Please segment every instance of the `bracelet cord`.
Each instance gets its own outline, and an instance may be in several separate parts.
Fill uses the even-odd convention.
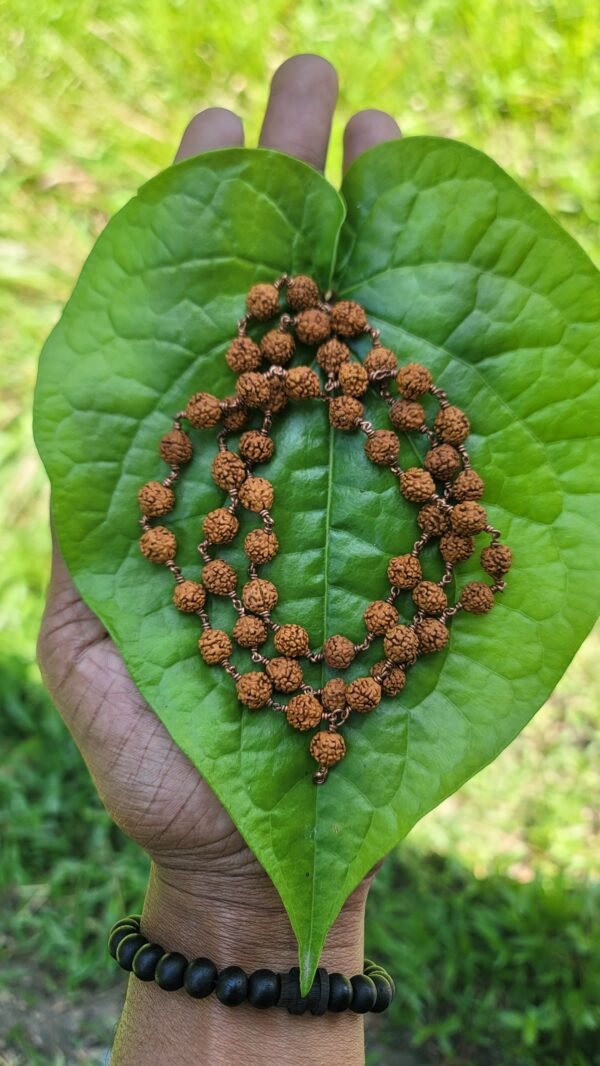
[[[299,967],[291,967],[289,971],[278,973],[266,968],[259,969],[248,975],[240,966],[230,965],[219,971],[212,960],[201,956],[190,961],[179,952],[168,952],[161,946],[150,941],[141,931],[141,915],[130,915],[116,922],[109,932],[108,951],[121,968],[145,982],[154,980],[163,991],[185,990],[193,999],[204,999],[213,992],[223,1005],[234,1007],[246,1002],[259,1009],[278,1007],[287,1009],[290,1014],[299,1015],[308,1012],[316,1016],[329,1012],[339,1013],[348,1009],[356,1013],[380,1013],[389,1007],[395,994],[395,983],[387,971],[369,959],[364,959],[364,972],[349,978],[338,972],[329,973],[323,966],[317,969],[311,988],[305,997],[300,994]]]

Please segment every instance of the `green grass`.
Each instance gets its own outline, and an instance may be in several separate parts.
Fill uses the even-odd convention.
[[[368,955],[382,961],[394,976],[398,992],[375,1044],[373,1062],[380,1062],[383,1048],[401,1037],[420,1057],[415,1061],[453,1066],[474,1062],[497,1066],[513,1063],[523,1066],[587,1066],[598,1061],[600,967],[594,955],[594,938],[600,916],[600,889],[572,885],[562,876],[519,883],[503,874],[480,879],[451,856],[427,855],[408,846],[395,862],[385,866],[374,887],[370,905],[374,918],[367,927]]]
[[[406,134],[436,133],[465,140],[489,153],[532,193],[600,263],[598,176],[600,165],[600,29],[596,0],[402,0],[264,2],[248,5],[155,0],[139,5],[83,0],[75,4],[7,0],[0,14],[0,39],[6,43],[0,70],[0,141],[6,161],[0,173],[0,514],[0,555],[9,562],[0,569],[0,679],[4,725],[0,742],[0,897],[6,914],[0,1001],[18,987],[27,1003],[67,1001],[84,1006],[79,1035],[37,1052],[25,1021],[16,1019],[0,1048],[8,1064],[98,1063],[96,1024],[86,1006],[96,989],[122,983],[104,958],[104,934],[113,917],[140,903],[147,861],[105,818],[77,752],[41,687],[33,653],[48,571],[47,486],[30,438],[31,398],[40,344],[55,321],[94,239],[108,218],[143,182],[171,160],[179,135],[194,111],[219,103],[244,117],[247,145],[256,144],[272,71],[288,54],[313,50],[332,60],[340,74],[340,99],[326,176],[339,182],[342,126],[353,111],[369,105],[392,111]],[[371,1061],[398,1063],[384,1043],[399,1040],[409,1063],[588,1066],[600,1023],[591,944],[591,916],[596,906],[599,825],[593,799],[598,793],[598,637],[583,648],[550,703],[501,758],[417,827],[406,849],[389,859],[374,889],[369,908],[368,940],[373,956],[387,959],[403,988],[391,1016],[370,1029]],[[109,1043],[113,1017],[101,1035]]]

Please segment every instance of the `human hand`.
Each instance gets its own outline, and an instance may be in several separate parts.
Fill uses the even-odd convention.
[[[131,679],[119,651],[100,622],[81,599],[68,572],[53,531],[52,572],[38,643],[38,658],[46,686],[80,750],[110,817],[153,858],[152,876],[144,912],[144,927],[169,948],[189,953],[191,931],[196,937],[203,954],[224,955],[248,967],[295,965],[298,949],[278,893],[213,792],[168,734]],[[282,64],[274,75],[258,145],[296,156],[320,170],[324,168],[337,92],[337,74],[323,58],[309,54],[293,56]],[[349,973],[362,969],[362,924],[372,870],[346,903],[328,938],[321,964]],[[187,127],[175,159],[180,160],[209,149],[244,145],[242,121],[233,112],[217,107],[201,111]],[[344,169],[369,146],[401,135],[395,120],[382,111],[368,110],[354,114],[344,131]]]

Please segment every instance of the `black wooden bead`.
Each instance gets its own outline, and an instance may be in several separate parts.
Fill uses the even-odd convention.
[[[156,968],[155,980],[161,989],[168,991],[174,991],[183,988],[184,976],[188,963],[187,959],[181,954],[176,952],[170,952],[163,955]]]
[[[119,926],[131,923],[139,928],[141,921],[141,915],[137,914],[131,914],[119,920],[114,926]]]
[[[389,983],[392,992],[392,996],[396,995],[395,994],[395,983],[393,979],[389,973],[382,967],[377,968],[369,971],[368,976],[375,980],[375,976],[379,976],[383,978]]]
[[[353,994],[350,1009],[357,1013],[365,1013],[372,1010],[377,998],[377,989],[371,977],[361,973],[353,976],[350,980],[353,990]]]
[[[393,996],[392,986],[388,978],[381,973],[372,973],[370,976],[376,988],[377,994],[376,1002],[372,1008],[372,1012],[379,1013],[387,1009],[392,1000]]]
[[[142,934],[135,933],[128,933],[119,943],[116,950],[116,959],[122,969],[130,972],[132,968],[133,958],[138,950],[147,943],[147,939]]]
[[[395,995],[395,983],[392,977],[384,967],[375,963],[365,960],[368,965],[365,964],[364,973],[374,979],[376,973],[382,976],[389,982],[392,989],[392,994]]]
[[[138,930],[126,926],[124,927],[111,930],[108,942],[108,948],[109,952],[113,958],[117,959],[117,949],[122,940],[127,936],[134,934],[137,934]]]
[[[329,993],[328,1010],[335,1012],[340,1012],[346,1010],[350,1005],[353,995],[353,989],[350,980],[341,973],[335,972],[329,974],[330,988]]]
[[[280,996],[281,980],[279,974],[265,968],[254,971],[248,979],[247,999],[252,1006],[263,1009],[276,1005]]]
[[[132,932],[140,932],[140,924],[134,916],[129,918],[123,919],[113,925],[109,934],[109,939],[116,931],[127,928]]]
[[[157,944],[151,943],[147,943],[139,949],[133,960],[132,971],[136,977],[145,982],[154,980],[158,962],[165,953],[165,949]]]
[[[247,993],[248,978],[243,969],[237,966],[230,966],[223,969],[218,976],[215,993],[220,1002],[229,1006],[236,1006],[243,1002],[246,997]]]
[[[211,994],[215,987],[218,974],[216,966],[210,959],[203,957],[198,957],[190,962],[185,972],[184,981],[184,987],[190,996],[197,998],[203,998]]]

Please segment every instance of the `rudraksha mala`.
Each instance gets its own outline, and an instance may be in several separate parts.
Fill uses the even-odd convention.
[[[180,611],[197,614],[204,628],[197,645],[206,664],[218,664],[235,680],[238,699],[252,711],[267,707],[284,713],[290,725],[301,731],[316,729],[308,749],[318,765],[312,780],[323,784],[330,768],[344,756],[347,748],[340,728],[352,712],[369,713],[377,707],[383,695],[396,696],[405,685],[406,673],[420,655],[437,652],[449,642],[448,621],[461,610],[480,615],[492,609],[495,593],[503,591],[512,556],[480,503],[485,483],[471,466],[465,442],[471,426],[465,413],[449,403],[446,393],[435,386],[427,367],[411,362],[399,367],[396,354],[380,343],[380,330],[372,327],[360,303],[323,296],[312,277],[282,275],[273,283],[254,284],[247,294],[246,309],[224,358],[238,376],[235,395],[220,399],[208,392],[196,392],[173,418],[172,429],[161,438],[159,452],[171,470],[162,481],[148,481],[137,494],[142,516],[141,552],[152,562],[165,565],[175,577],[173,602]],[[311,649],[308,631],[295,620],[275,621],[272,615],[280,597],[274,583],[259,576],[258,568],[273,559],[279,548],[272,511],[274,485],[253,471],[275,453],[271,429],[289,400],[326,402],[331,425],[339,431],[361,431],[366,437],[364,449],[371,462],[388,467],[405,499],[419,506],[417,521],[422,533],[409,552],[390,558],[387,570],[391,590],[385,599],[373,601],[364,612],[366,637],[358,644],[340,633],[328,636],[321,649]],[[173,530],[150,521],[168,514],[175,506],[174,486],[193,454],[192,438],[182,427],[184,420],[194,429],[217,427],[218,448],[210,469],[214,482],[228,494],[229,501],[206,515],[198,551],[204,563],[199,581],[184,577],[175,561],[177,545]],[[341,674],[380,636],[383,640],[383,657],[367,673],[348,682],[338,675],[319,688],[305,682],[300,659],[324,663]],[[230,563],[211,554],[216,547],[232,543],[239,531],[238,508],[256,513],[262,523],[244,537],[249,579],[238,592],[238,575]],[[446,593],[456,565],[473,555],[476,536],[485,531],[491,540],[480,554],[481,566],[493,582],[468,581],[452,606]],[[400,440],[396,431],[424,433],[430,444],[422,466],[402,470],[398,463]],[[207,609],[208,596],[229,597],[238,616],[231,634],[211,626]],[[392,429],[376,429],[364,416],[364,398],[369,388],[375,388],[388,405]],[[436,539],[445,569],[439,581],[425,580],[419,557],[426,543]],[[298,339],[304,346],[316,346],[316,360],[325,380],[309,365],[291,365]],[[234,643],[249,650],[257,670],[240,674],[231,659]],[[395,602],[403,594],[410,594],[417,610],[410,625],[400,622]],[[347,341],[368,334],[372,347],[362,363]],[[247,334],[250,322],[264,323],[279,319],[257,342]],[[427,393],[440,405],[430,428],[421,401]],[[269,658],[259,650],[272,632],[276,656]],[[242,431],[237,452],[228,447],[228,435]],[[280,308],[282,289],[286,294],[288,310]],[[260,421],[256,428],[246,428],[253,415]],[[273,693],[289,695],[287,703],[280,702]],[[397,395],[389,390],[395,380]]]

